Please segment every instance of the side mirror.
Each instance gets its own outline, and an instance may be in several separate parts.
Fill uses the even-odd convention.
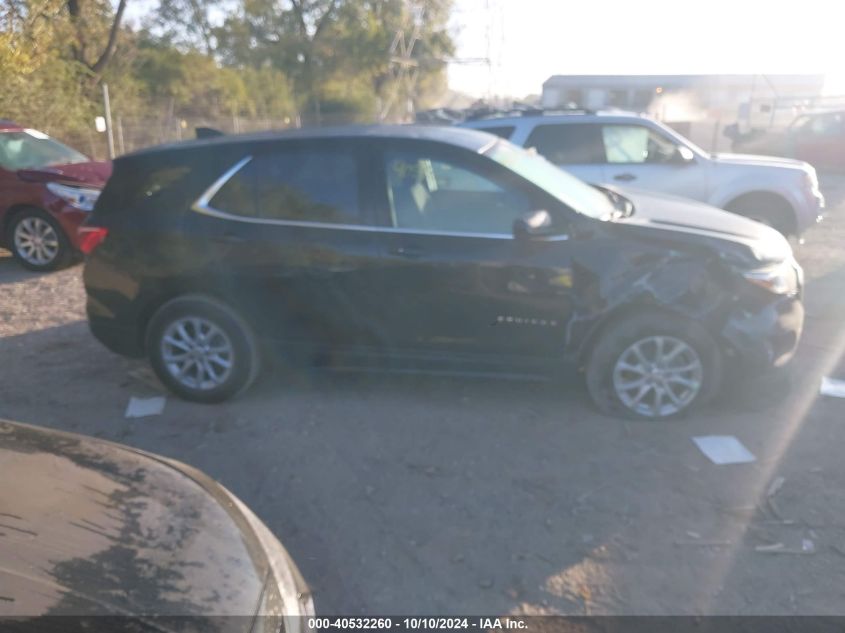
[[[693,163],[696,155],[688,147],[682,146],[678,146],[672,158],[671,162],[678,165],[687,165]]]
[[[548,211],[544,210],[536,210],[524,214],[513,222],[513,234],[516,239],[528,239],[550,235],[552,230],[552,218]]]

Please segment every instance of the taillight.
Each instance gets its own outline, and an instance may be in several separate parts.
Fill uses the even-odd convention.
[[[105,239],[108,234],[108,229],[103,227],[87,226],[80,226],[77,231],[79,247],[83,254],[88,255]]]

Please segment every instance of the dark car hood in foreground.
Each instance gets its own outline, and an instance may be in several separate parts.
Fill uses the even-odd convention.
[[[779,232],[763,224],[733,213],[727,212],[693,200],[642,190],[623,188],[612,188],[633,202],[635,210],[631,216],[616,221],[621,224],[644,227],[666,231],[694,240],[718,241],[723,244],[731,244],[744,250],[753,259],[761,263],[780,261],[792,256],[792,252],[788,242]]]
[[[102,189],[112,172],[112,163],[93,161],[60,165],[52,165],[41,168],[23,169],[17,172],[20,179],[35,182],[44,182],[53,181],[70,182],[91,185]]]
[[[189,467],[177,469],[177,464],[110,443],[35,427],[0,421],[0,538],[0,616],[19,615],[254,615],[268,574],[268,565],[252,532],[223,489]]]

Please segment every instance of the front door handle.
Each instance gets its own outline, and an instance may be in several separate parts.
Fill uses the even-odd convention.
[[[424,252],[421,248],[412,246],[394,246],[389,249],[389,254],[410,259],[416,259],[421,257],[424,253]]]
[[[618,174],[614,176],[614,180],[628,182],[638,179],[636,175],[629,173],[621,173],[623,174]]]

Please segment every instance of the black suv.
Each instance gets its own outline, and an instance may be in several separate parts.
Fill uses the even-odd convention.
[[[147,355],[160,379],[179,396],[201,402],[218,402],[245,390],[269,358],[329,365],[521,373],[569,367],[584,370],[590,395],[604,411],[649,419],[677,415],[716,392],[727,361],[753,372],[784,363],[792,356],[802,330],[801,273],[783,236],[761,224],[687,200],[629,190],[590,187],[542,158],[489,134],[452,128],[380,126],[221,137],[154,148],[121,157],[80,238],[89,255],[84,274],[91,331],[110,349],[129,356]]]

